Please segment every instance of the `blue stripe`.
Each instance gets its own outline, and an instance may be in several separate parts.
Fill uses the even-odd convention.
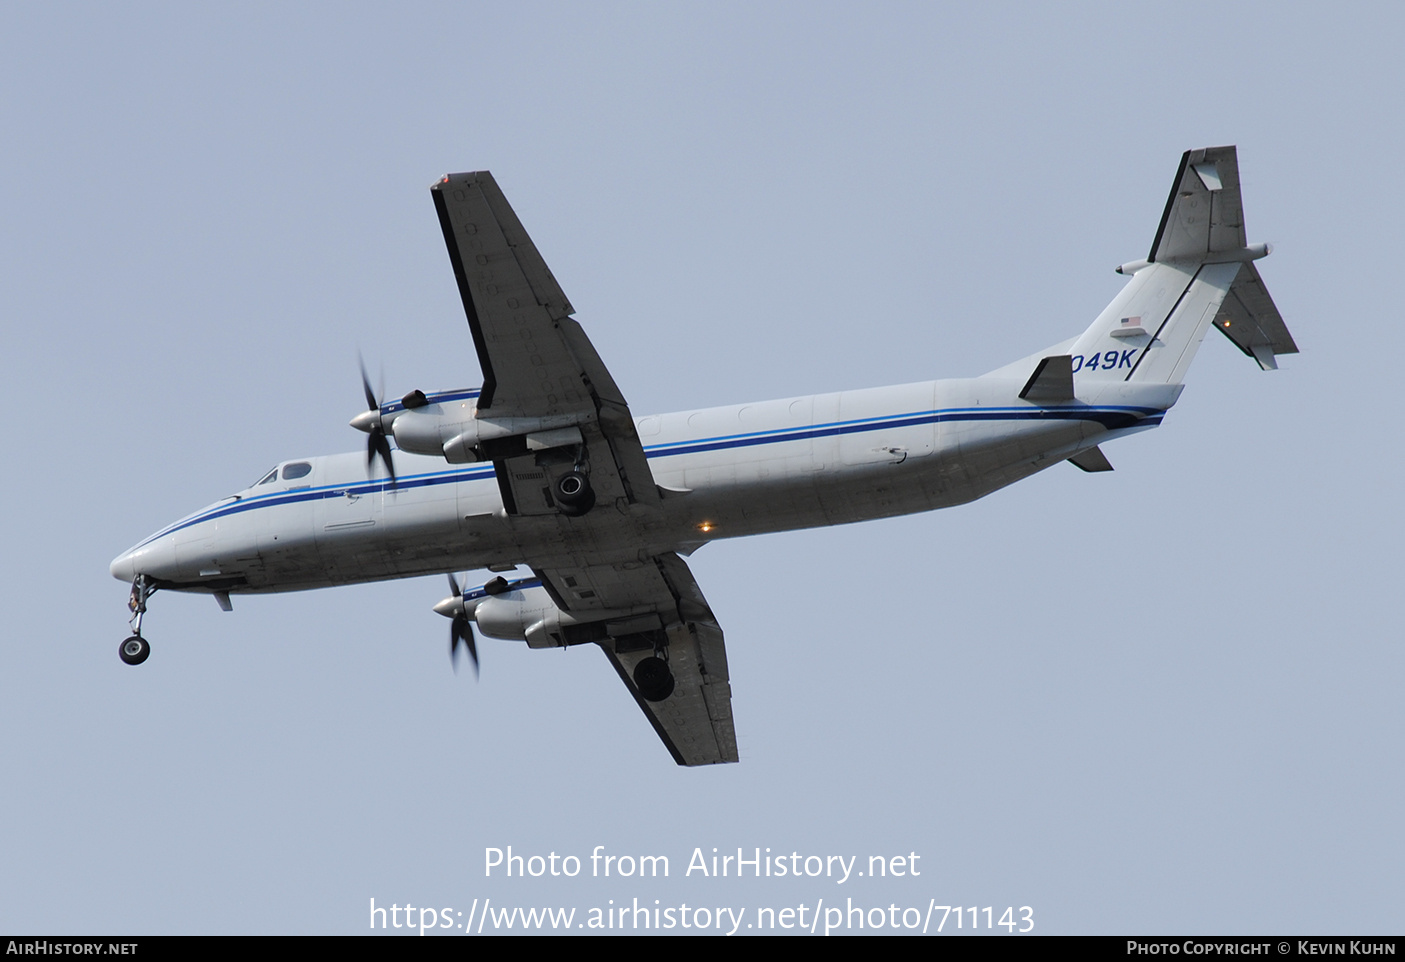
[[[1116,406],[1062,406],[1045,408],[953,408],[828,423],[801,428],[778,429],[645,446],[644,452],[649,459],[862,433],[883,429],[959,421],[1094,421],[1110,430],[1161,424],[1164,414],[1159,408]],[[349,484],[345,483],[246,497],[232,503],[222,504],[164,528],[135,547],[140,548],[160,538],[191,525],[260,508],[343,496],[348,492],[357,495],[494,478],[494,470],[490,464],[471,468],[408,476],[391,485],[389,478]],[[435,400],[454,400],[478,396],[476,391],[429,396]]]
[[[1149,416],[1162,414],[1158,408],[1116,406],[1093,408],[1082,406],[1062,406],[1036,409],[1022,408],[966,408],[944,409],[814,425],[806,428],[793,428],[722,436],[646,446],[646,456],[653,458],[783,442],[853,434],[893,427],[906,427],[947,421],[1068,420],[1095,421],[1112,430],[1140,423],[1160,423],[1160,416],[1151,422]]]
[[[522,590],[542,586],[542,581],[538,578],[526,578],[507,582],[509,591]],[[465,601],[481,597],[489,596],[482,585],[467,590],[462,594]]]
[[[195,524],[265,507],[342,497],[346,494],[361,495],[377,492],[433,486],[495,477],[491,464],[468,469],[408,476],[391,485],[389,478],[349,484],[345,483],[320,486],[246,497],[231,503],[224,503],[168,526],[135,547],[140,548],[162,537]]]

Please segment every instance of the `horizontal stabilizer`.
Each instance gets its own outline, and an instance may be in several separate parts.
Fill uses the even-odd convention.
[[[1298,349],[1253,263],[1247,263],[1241,269],[1222,304],[1214,326],[1231,340],[1247,355],[1255,358],[1264,370],[1277,369],[1274,355],[1298,353]]]
[[[1070,463],[1086,472],[1093,473],[1112,471],[1113,467],[1099,447],[1095,446],[1068,459]]]
[[[1072,356],[1065,354],[1042,358],[1018,396],[1023,399],[1039,404],[1059,403],[1073,400],[1074,396]]]
[[[1246,247],[1246,241],[1236,147],[1227,146],[1188,151],[1184,154],[1148,259],[1151,263],[1171,260],[1204,261],[1217,252],[1238,251]]]

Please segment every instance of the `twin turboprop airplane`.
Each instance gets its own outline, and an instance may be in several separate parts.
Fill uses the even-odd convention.
[[[487,172],[450,175],[430,188],[483,376],[482,388],[377,400],[362,374],[368,406],[351,424],[369,435],[367,452],[281,462],[248,488],[162,529],[112,561],[111,574],[131,584],[132,635],[119,648],[123,662],[140,665],[151,653],[140,627],[151,595],[160,590],[211,592],[226,611],[233,593],[286,591],[472,569],[506,572],[525,565],[533,575],[462,590],[450,574],[451,596],[434,607],[451,620],[450,655],[464,642],[477,666],[475,632],[543,648],[592,643],[600,646],[680,766],[738,760],[723,632],[683,559],[709,540],[908,514],[968,502],[1066,459],[1085,471],[1111,471],[1101,443],[1158,425],[1182,391],[1184,375],[1210,325],[1266,369],[1296,347],[1253,262],[1270,248],[1246,245],[1236,150],[1231,145],[1184,154],[1148,257],[1117,268],[1129,278],[1123,290],[1081,335],[977,378],[928,382],[636,418],[572,312],[572,307],[495,182]]]

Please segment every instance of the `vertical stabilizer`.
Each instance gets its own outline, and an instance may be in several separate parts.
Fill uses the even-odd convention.
[[[1074,377],[1080,381],[1120,380],[1180,384],[1208,328],[1214,326],[1266,369],[1276,368],[1275,356],[1298,351],[1253,262],[1271,252],[1267,244],[1249,246],[1246,242],[1236,147],[1230,146],[1189,151],[1183,156],[1148,258],[1120,266],[1117,271],[1131,276],[1125,288],[1070,348]]]
[[[1149,333],[1125,379],[1163,383],[1182,383],[1189,366],[1208,329],[1213,322],[1242,265],[1238,263],[1202,264],[1169,315],[1154,332]]]

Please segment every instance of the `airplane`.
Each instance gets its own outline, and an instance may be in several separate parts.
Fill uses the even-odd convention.
[[[350,422],[367,435],[366,452],[285,460],[244,489],[163,528],[111,561],[111,574],[130,585],[131,631],[118,652],[126,664],[142,664],[151,652],[141,626],[151,595],[162,590],[210,593],[227,612],[232,594],[289,591],[449,572],[450,595],[433,608],[450,619],[450,660],[464,647],[478,668],[477,633],[541,648],[593,644],[601,648],[679,766],[738,761],[724,633],[684,559],[712,540],[925,512],[971,501],[1063,461],[1090,473],[1112,470],[1102,444],[1158,426],[1181,394],[1185,374],[1209,326],[1218,330],[1267,371],[1298,349],[1254,265],[1271,247],[1246,241],[1236,147],[1190,150],[1183,155],[1148,257],[1116,267],[1128,282],[1082,334],[980,376],[635,417],[539,252],[489,172],[448,175],[430,188],[483,378],[481,388],[378,398],[361,370],[367,408]],[[481,568],[497,575],[478,587],[462,588],[452,572]],[[503,578],[521,566],[531,577]]]

